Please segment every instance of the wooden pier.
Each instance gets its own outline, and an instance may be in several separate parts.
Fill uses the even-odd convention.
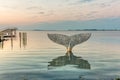
[[[15,28],[11,28],[13,29],[5,29],[0,31],[0,48],[3,49],[4,47],[4,43],[8,40],[12,41],[11,42],[11,49],[15,48],[14,47],[14,41],[17,35],[16,30],[18,29]],[[19,37],[16,38],[20,38],[18,40],[20,41],[18,42],[21,49],[23,47],[25,49],[27,45],[27,33],[25,32],[19,32]]]
[[[17,28],[8,28],[10,29],[5,29],[1,31],[0,32],[0,42],[4,41],[5,40],[7,39],[5,38],[11,38],[16,36],[16,32]]]

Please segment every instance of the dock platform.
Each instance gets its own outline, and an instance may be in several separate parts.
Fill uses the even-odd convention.
[[[15,37],[16,36],[16,32],[17,28],[7,28],[9,29],[5,29],[1,31],[0,32],[0,42],[5,41],[3,40],[7,40],[4,38],[8,38]]]

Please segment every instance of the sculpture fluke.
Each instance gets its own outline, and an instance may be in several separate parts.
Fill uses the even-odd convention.
[[[91,34],[89,33],[80,33],[82,34],[78,34],[70,36],[65,35],[61,34],[48,34],[49,39],[58,44],[65,46],[67,48],[67,52],[72,52],[72,48],[76,45],[86,41],[90,38]]]

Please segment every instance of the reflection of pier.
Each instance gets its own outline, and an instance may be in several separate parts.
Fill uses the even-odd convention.
[[[70,54],[68,57],[67,53],[68,54],[67,52],[65,56],[60,56],[56,58],[49,62],[48,68],[50,68],[50,66],[53,67],[51,66],[55,67],[69,65],[77,65],[77,68],[86,69],[90,69],[90,65],[88,61],[83,59],[80,57],[74,56],[73,53],[68,53]]]

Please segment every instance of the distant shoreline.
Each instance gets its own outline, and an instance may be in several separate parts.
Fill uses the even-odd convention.
[[[27,30],[18,29],[18,31],[120,31],[120,29],[78,29],[70,30],[72,29],[64,30],[43,30],[37,29],[29,30],[25,29]]]
[[[120,31],[120,30],[116,29],[82,29],[70,30],[42,30],[36,29],[34,30],[30,30],[33,31]]]

